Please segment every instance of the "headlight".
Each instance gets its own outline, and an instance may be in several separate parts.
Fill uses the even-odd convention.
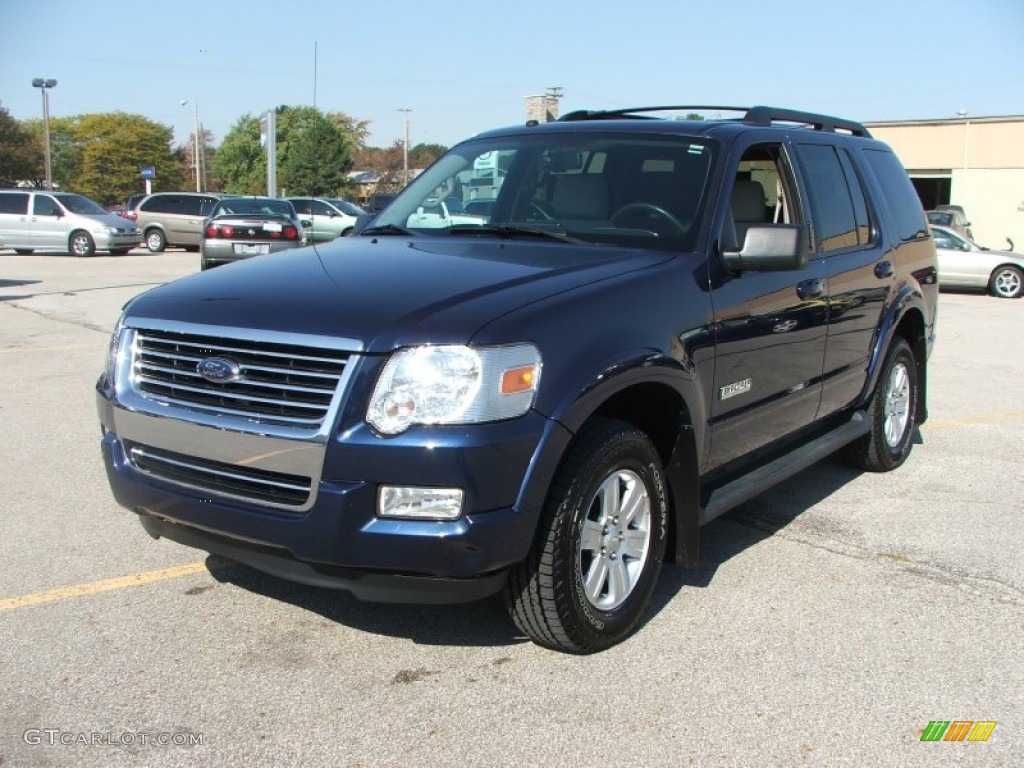
[[[108,384],[112,389],[115,388],[118,365],[120,361],[122,345],[121,343],[124,330],[124,314],[122,313],[117,322],[112,333],[109,344],[105,373]]]
[[[509,346],[477,348],[462,346],[427,346],[402,349],[393,354],[385,366],[374,390],[367,412],[367,422],[381,433],[391,435],[400,433],[412,425],[479,423],[513,418],[525,414],[532,405],[540,378],[541,360],[538,350],[530,343]]]

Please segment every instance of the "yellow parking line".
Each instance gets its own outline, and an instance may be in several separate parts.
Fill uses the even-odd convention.
[[[209,570],[205,562],[196,562],[167,568],[66,587],[0,600],[0,612],[14,609],[57,601],[152,583],[200,573]]]
[[[977,424],[1003,421],[1019,419],[1024,419],[1024,412],[1004,412],[965,417],[957,419],[939,420],[930,420],[921,426],[921,430],[928,430],[962,426],[969,426]]]

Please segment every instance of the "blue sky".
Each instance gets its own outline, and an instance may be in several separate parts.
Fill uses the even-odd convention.
[[[864,121],[951,117],[963,109],[971,116],[1024,114],[1024,2],[1017,0],[864,0],[848,3],[806,0],[690,2],[683,0],[506,0],[318,0],[246,0],[94,2],[87,0],[0,0],[0,104],[18,119],[42,117],[40,91],[30,85],[35,77],[57,78],[59,85],[49,93],[52,117],[117,110],[138,113],[174,128],[177,142],[185,142],[193,127],[195,102],[202,122],[218,143],[242,114],[258,114],[275,105],[312,105],[320,107],[370,121],[370,145],[385,146],[403,138],[403,109],[409,109],[410,142],[450,144],[481,130],[524,120],[524,98],[556,86],[563,89],[562,111],[647,104],[767,104],[829,113]]]

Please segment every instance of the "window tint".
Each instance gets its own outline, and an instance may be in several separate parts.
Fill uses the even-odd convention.
[[[19,214],[27,214],[29,197],[28,193],[2,193],[0,196],[0,213]]]
[[[153,197],[146,201],[140,206],[140,210],[155,213],[182,213],[182,202],[180,197],[168,195],[159,195]]]
[[[33,203],[33,215],[41,215],[54,216],[63,213],[54,199],[48,196],[36,194]]]
[[[854,208],[858,239],[860,245],[867,245],[873,238],[873,229],[867,204],[866,198],[860,177],[855,168],[852,159],[846,150],[840,150],[839,156],[847,182]]]
[[[807,178],[809,196],[813,213],[816,250],[824,252],[858,246],[857,223],[849,187],[835,148],[828,145],[800,144],[801,163]]]
[[[290,199],[297,213],[301,214],[310,215],[312,212],[312,201],[309,199]]]
[[[928,236],[922,206],[907,173],[891,150],[869,149],[863,153],[871,170],[874,174],[882,191],[895,227],[895,234],[898,239],[905,241]]]
[[[333,208],[324,202],[319,200],[313,201],[312,208],[312,213],[317,216],[324,216],[328,217],[337,213]]]

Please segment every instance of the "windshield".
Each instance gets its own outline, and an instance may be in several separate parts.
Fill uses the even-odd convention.
[[[578,133],[565,137],[543,134],[471,140],[455,147],[409,185],[370,225],[369,233],[384,227],[420,233],[472,235],[476,227],[483,234],[509,235],[518,229],[549,231],[583,241],[652,249],[693,250],[706,202],[716,145],[695,137]]]
[[[255,215],[279,217],[290,219],[294,217],[294,209],[288,201],[273,199],[259,199],[235,198],[220,201],[213,213],[214,216],[227,215]]]
[[[329,201],[337,208],[345,214],[352,216],[364,215],[365,211],[357,205],[346,200],[338,199],[329,199]]]
[[[73,194],[57,194],[53,196],[63,205],[65,209],[72,213],[84,215],[109,215],[109,212],[90,199],[81,195]]]

